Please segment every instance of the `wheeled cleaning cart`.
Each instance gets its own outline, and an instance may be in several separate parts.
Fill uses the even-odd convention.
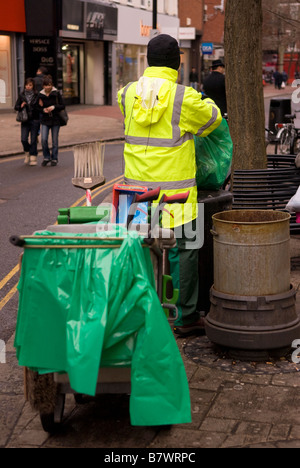
[[[149,226],[140,225],[138,230],[129,230],[119,225],[99,222],[90,224],[54,225],[31,236],[13,237],[10,241],[24,248],[19,286],[20,298],[15,343],[19,364],[26,368],[26,395],[33,407],[39,411],[43,428],[48,432],[53,432],[62,421],[65,395],[73,392],[77,400],[84,394],[93,396],[99,393],[130,393],[130,416],[132,425],[151,426],[187,423],[191,421],[189,390],[183,363],[166,314],[169,309],[174,307],[164,300],[166,282],[162,274],[162,237],[169,246],[175,245],[172,231],[164,237],[161,230],[157,240],[149,239]],[[169,320],[175,319],[170,312]]]

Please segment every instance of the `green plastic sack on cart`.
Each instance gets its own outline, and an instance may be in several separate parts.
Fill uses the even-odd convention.
[[[115,231],[104,232],[96,234],[75,234],[76,240],[59,239],[66,234],[44,231],[36,234],[55,237],[55,239],[26,239],[19,285],[19,306],[15,342],[19,365],[27,367],[42,374],[52,372],[68,372],[71,388],[79,393],[95,396],[99,367],[131,367],[131,382],[130,415],[132,425],[160,425],[186,423],[191,422],[190,398],[186,374],[179,350],[157,295],[149,248],[143,247],[141,239],[136,232],[126,234],[124,239],[109,240],[102,237],[119,237],[123,234],[117,226]]]
[[[224,183],[228,174],[232,160],[233,145],[228,125],[224,118],[219,126],[219,127],[207,136],[203,137],[194,136],[196,160],[196,180],[198,189],[203,190],[219,190]]]

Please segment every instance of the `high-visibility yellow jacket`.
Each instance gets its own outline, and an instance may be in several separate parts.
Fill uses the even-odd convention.
[[[168,205],[171,216],[164,215],[163,222],[164,227],[175,227],[189,222],[197,217],[197,197],[195,151],[193,135],[205,137],[220,125],[222,119],[220,110],[211,99],[202,99],[201,95],[192,88],[177,84],[178,72],[168,67],[148,67],[139,81],[129,84],[118,92],[118,103],[124,116],[125,130],[125,145],[124,149],[125,169],[125,183],[144,186],[154,189],[161,186],[161,194],[165,192],[168,196],[189,191],[191,191],[184,210],[178,205]]]

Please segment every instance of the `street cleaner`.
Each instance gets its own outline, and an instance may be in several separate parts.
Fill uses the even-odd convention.
[[[163,194],[171,196],[189,191],[189,197],[184,205],[167,205],[163,214],[162,227],[174,229],[178,247],[169,251],[170,267],[174,288],[179,289],[178,310],[179,316],[174,329],[175,333],[185,336],[204,332],[204,322],[197,310],[198,290],[198,264],[197,219],[198,215],[195,150],[193,135],[205,137],[218,128],[222,120],[221,111],[211,99],[205,99],[193,88],[177,84],[178,72],[180,65],[180,51],[178,43],[172,36],[161,34],[152,38],[148,44],[147,57],[149,66],[137,82],[130,83],[118,92],[118,103],[124,116],[125,134],[124,158],[125,162],[125,183],[161,189],[159,200]]]

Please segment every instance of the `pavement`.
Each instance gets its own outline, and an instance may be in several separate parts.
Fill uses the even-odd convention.
[[[105,396],[101,398],[89,399],[83,404],[76,404],[72,396],[68,394],[61,431],[54,435],[50,435],[42,430],[38,413],[32,409],[24,397],[23,369],[18,366],[13,345],[13,335],[6,345],[6,363],[0,364],[0,448],[103,448],[110,451],[122,447],[125,453],[130,453],[130,449],[143,448],[150,452],[172,449],[182,452],[186,450],[193,451],[202,448],[300,448],[300,363],[294,362],[300,352],[295,351],[292,359],[291,353],[284,356],[245,360],[232,357],[229,353],[220,350],[204,335],[176,339],[185,367],[189,383],[192,413],[192,423],[173,426],[169,428],[133,427],[129,424],[128,397]],[[68,146],[91,139],[121,138],[123,127],[122,120],[117,108],[80,106],[69,111],[71,121],[61,132],[60,143]],[[14,115],[0,114],[1,142],[1,155],[16,154],[20,150],[19,135]],[[297,293],[296,307],[300,312],[300,252],[299,237],[291,237],[291,282]],[[266,87],[264,96],[271,97],[280,94],[272,87]]]
[[[61,128],[59,135],[59,145],[60,149],[71,147],[75,145],[88,142],[104,140],[107,141],[122,139],[124,138],[124,134],[123,117],[118,106],[97,106],[80,105],[67,108],[69,119],[67,126]],[[0,112],[0,157],[13,156],[23,152],[21,143],[20,124],[16,120],[16,112],[12,111],[8,112]],[[38,147],[39,155],[41,155],[41,143],[39,140]]]

